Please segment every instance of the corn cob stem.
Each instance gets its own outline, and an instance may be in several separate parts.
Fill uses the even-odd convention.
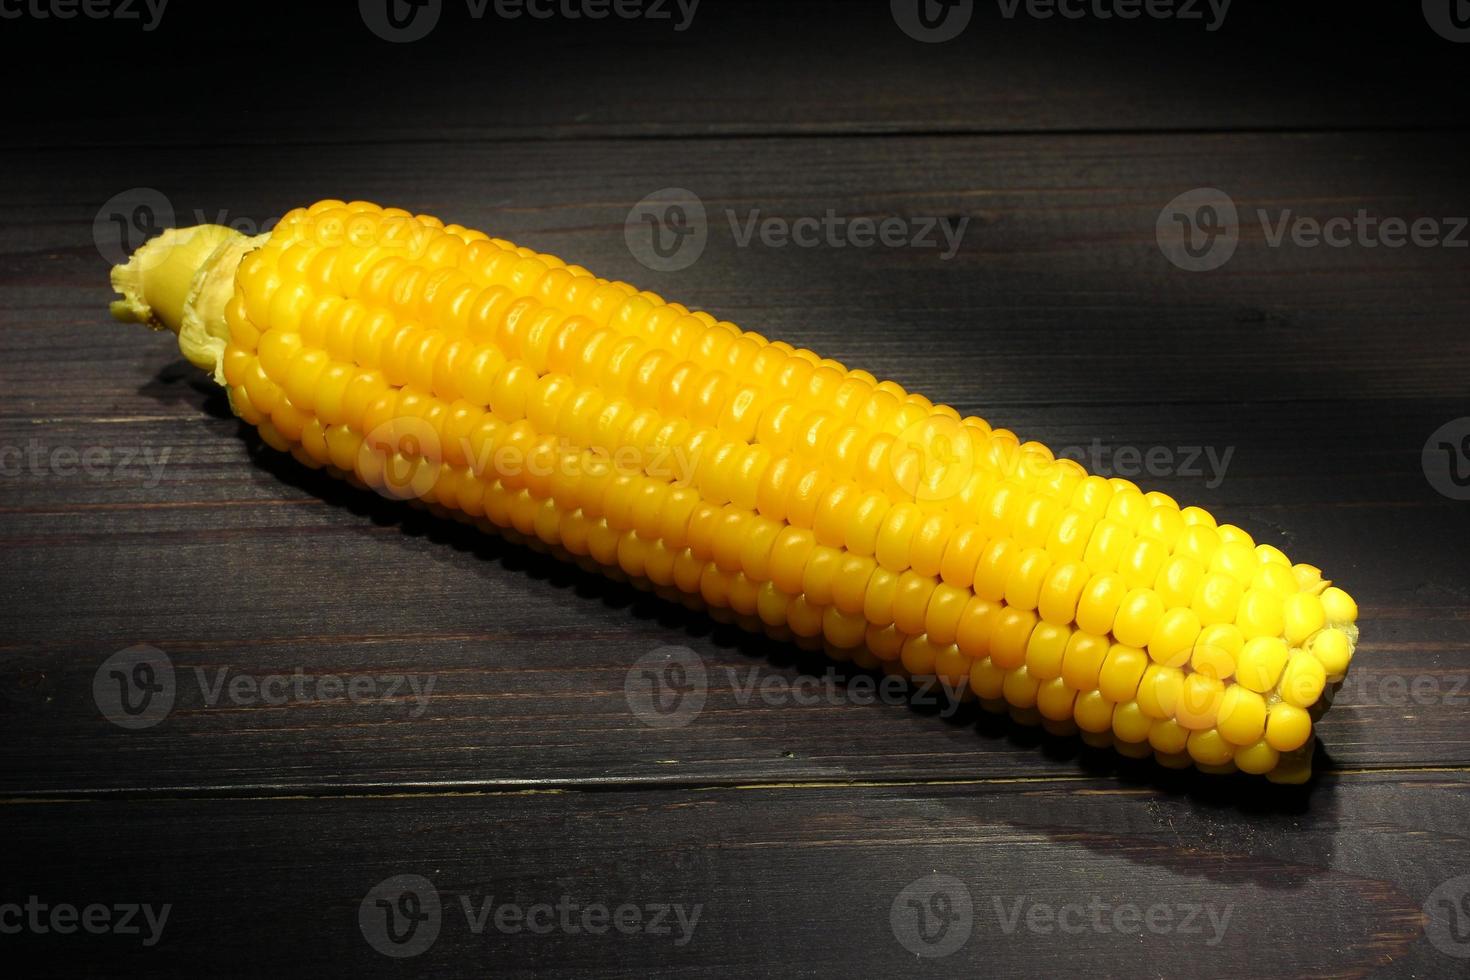
[[[1208,514],[1122,480],[1089,476],[1079,465],[888,382],[500,240],[399,210],[328,201],[290,213],[272,233],[250,239],[217,225],[166,232],[113,271],[116,317],[174,330],[185,355],[228,388],[235,413],[306,464],[501,532],[691,605],[862,666],[907,675],[935,675],[1011,716],[1170,765],[1265,774],[1274,781],[1303,781],[1310,772],[1312,722],[1324,711],[1357,643],[1356,604],[1319,574]]]

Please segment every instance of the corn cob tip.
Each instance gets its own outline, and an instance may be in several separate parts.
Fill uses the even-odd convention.
[[[268,240],[268,235],[251,238],[227,226],[201,225],[167,230],[138,248],[126,263],[112,267],[110,278],[113,289],[122,296],[110,305],[111,316],[120,321],[142,323],[159,330],[167,329],[178,335],[180,350],[191,363],[213,373],[219,383],[224,384],[222,362],[229,335],[223,308],[233,291],[233,274],[244,254]]]

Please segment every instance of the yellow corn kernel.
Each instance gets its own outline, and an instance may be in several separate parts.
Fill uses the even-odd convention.
[[[1100,733],[1110,731],[1115,704],[1107,699],[1096,689],[1078,694],[1074,706],[1074,720],[1082,732]]]
[[[1046,681],[1061,677],[1065,651],[1073,631],[1070,626],[1059,626],[1043,622],[1034,627],[1028,642],[1025,659],[1025,664],[1029,672],[1039,680]]]
[[[1097,574],[1088,581],[1080,596],[1077,612],[1076,625],[1082,630],[1099,635],[1107,634],[1113,630],[1115,620],[1127,591],[1122,578],[1114,573]]]
[[[1280,678],[1288,659],[1289,651],[1284,641],[1275,637],[1257,637],[1246,642],[1239,657],[1236,670],[1236,676],[1240,684],[1257,693],[1264,694],[1273,690]]]
[[[1209,729],[1216,724],[1224,694],[1224,686],[1220,680],[1201,674],[1193,673],[1185,675],[1175,707],[1175,718],[1183,727],[1193,730]]]
[[[1150,727],[1148,739],[1150,745],[1159,752],[1170,755],[1176,755],[1185,751],[1190,732],[1171,719],[1153,721]]]
[[[1229,575],[1244,587],[1252,581],[1258,566],[1258,561],[1253,548],[1242,541],[1227,541],[1221,545],[1212,557],[1209,570],[1217,573]]]
[[[1023,664],[1019,669],[1009,671],[1003,683],[1002,693],[1008,703],[1016,708],[1032,708],[1036,705],[1040,682],[1027,671]]]
[[[1111,647],[1100,668],[1098,689],[1104,697],[1113,702],[1123,702],[1132,701],[1137,693],[1139,683],[1149,662],[1147,655],[1137,648],[1115,643]]]
[[[1197,613],[1204,626],[1235,622],[1244,592],[1240,583],[1233,578],[1222,573],[1209,573],[1204,576],[1196,590],[1191,606]]]
[[[1248,588],[1271,591],[1285,597],[1298,593],[1297,581],[1289,566],[1270,562],[1263,562],[1257,568],[1254,575],[1248,584]]]
[[[1217,727],[1221,735],[1236,746],[1247,746],[1253,744],[1261,738],[1265,730],[1267,711],[1265,702],[1261,695],[1235,683],[1224,692],[1219,705]]]
[[[1221,766],[1233,760],[1235,749],[1217,730],[1211,729],[1191,731],[1187,741],[1187,751],[1196,762],[1203,765]]]
[[[1012,670],[1023,665],[1030,636],[1039,619],[1033,611],[1002,607],[990,639],[990,657],[1001,669]]]
[[[1080,598],[1089,578],[1088,566],[1079,561],[1068,561],[1050,566],[1045,581],[1041,587],[1037,609],[1042,619],[1048,623],[1061,626],[1069,625],[1076,620]]]
[[[1123,742],[1132,743],[1146,743],[1154,721],[1140,711],[1136,702],[1128,701],[1116,705],[1113,712],[1112,729],[1115,736]]]
[[[1070,721],[1073,716],[1073,707],[1077,692],[1068,686],[1062,678],[1058,677],[1041,683],[1038,688],[1036,706],[1040,714],[1045,718],[1052,721]]]
[[[1356,603],[1349,594],[1340,588],[1333,586],[1323,590],[1320,596],[1327,621],[1334,626],[1349,624],[1356,622],[1358,615],[1358,608]]]
[[[1279,684],[1279,693],[1285,702],[1303,708],[1311,707],[1320,697],[1326,684],[1326,672],[1322,663],[1311,653],[1299,649],[1291,652]]]
[[[1337,677],[1345,672],[1350,662],[1352,654],[1351,643],[1348,636],[1342,630],[1330,628],[1319,632],[1309,643],[1309,649],[1312,654],[1322,665],[1327,677]]]
[[[1062,678],[1075,691],[1085,691],[1097,689],[1099,683],[1101,668],[1109,651],[1109,644],[1105,638],[1079,629],[1070,636],[1064,652]]]
[[[1310,718],[1306,711],[1299,707],[1283,702],[1278,702],[1270,707],[1266,727],[1266,742],[1279,752],[1291,752],[1303,746],[1311,734],[1312,727]]]
[[[1295,593],[1285,597],[1283,604],[1284,636],[1289,645],[1298,646],[1326,625],[1326,615],[1322,601],[1318,596],[1307,593]]]
[[[1147,647],[1156,629],[1166,612],[1162,601],[1152,589],[1135,588],[1122,600],[1113,627],[1113,633],[1120,643],[1141,648]]]
[[[1184,673],[1177,668],[1152,663],[1146,668],[1138,686],[1137,699],[1141,711],[1153,719],[1170,719],[1174,717],[1184,680]]]
[[[1202,629],[1194,644],[1190,660],[1191,669],[1223,680],[1230,678],[1235,672],[1237,659],[1244,646],[1244,637],[1234,624],[1216,624]]]
[[[1280,753],[1262,738],[1251,745],[1238,747],[1235,751],[1234,759],[1236,764],[1242,772],[1257,775],[1269,773],[1277,767]]]
[[[1175,554],[1166,560],[1162,566],[1155,582],[1154,587],[1167,607],[1172,608],[1190,605],[1204,578],[1204,568],[1199,561],[1186,555]]]
[[[1170,666],[1181,666],[1189,661],[1196,642],[1201,632],[1201,625],[1197,612],[1186,606],[1169,609],[1158,622],[1148,643],[1148,651],[1151,658],[1157,662]]]
[[[970,687],[981,699],[993,699],[1001,697],[1007,672],[996,666],[986,657],[972,662],[969,683]]]

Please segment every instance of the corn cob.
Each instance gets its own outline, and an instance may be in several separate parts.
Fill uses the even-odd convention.
[[[1301,781],[1310,775],[1313,727],[1347,669],[1357,640],[1356,603],[1319,573],[1203,511],[1118,478],[1104,479],[1034,443],[875,377],[479,232],[363,202],[325,201],[287,214],[270,233],[250,238],[217,225],[167,231],[113,270],[114,317],[176,332],[182,353],[227,388],[233,412],[303,464],[495,531],[710,613],[872,670],[936,677],[991,710],[1165,765]]]

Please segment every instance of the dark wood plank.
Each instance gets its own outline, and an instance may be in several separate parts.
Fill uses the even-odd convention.
[[[1272,247],[1255,212],[1309,217],[1448,218],[1470,214],[1453,136],[1325,135],[969,138],[917,139],[486,144],[460,147],[427,166],[418,147],[386,146],[366,156],[344,148],[313,146],[139,152],[99,169],[86,151],[0,155],[21,174],[0,191],[0,201],[15,218],[0,229],[1,280],[10,296],[0,318],[9,368],[45,381],[0,388],[2,414],[90,414],[123,383],[138,387],[154,376],[100,378],[94,361],[136,351],[142,341],[98,322],[109,293],[91,228],[101,209],[106,250],[122,251],[106,201],[141,185],[159,190],[181,222],[224,219],[252,229],[266,226],[287,209],[325,196],[362,197],[442,214],[706,309],[774,337],[795,341],[971,407],[1069,402],[1296,402],[1325,399],[1405,397],[1463,398],[1470,288],[1462,248]],[[938,247],[740,247],[728,214],[741,229],[750,218],[823,218],[830,209],[838,217],[968,220],[959,251],[945,262]],[[1240,245],[1227,265],[1213,272],[1185,272],[1164,258],[1155,228],[1171,197],[1197,186],[1218,186],[1233,195],[1243,216]],[[670,274],[644,268],[629,251],[623,228],[636,201],[669,186],[684,186],[703,198],[711,221],[708,245],[693,266]]]
[[[702,0],[682,32],[674,0],[658,5],[675,16],[661,20],[472,17],[469,3],[447,0],[433,32],[415,43],[387,44],[368,31],[356,4],[298,4],[286,28],[242,0],[172,5],[152,32],[126,22],[8,20],[0,44],[0,80],[24,96],[7,104],[6,145],[272,144],[299,140],[368,143],[520,138],[659,137],[687,135],[1378,127],[1465,126],[1462,50],[1430,29],[1418,3],[1353,7],[1320,0],[1281,4],[1230,4],[1217,27],[1205,1],[1164,5],[1206,16],[1186,19],[1033,18],[1009,3],[975,2],[969,27],[947,43],[919,43],[900,30],[887,1]],[[43,86],[28,69],[36,49],[53,50],[77,71],[49,72]]]
[[[186,159],[148,154],[101,178],[79,153],[41,153],[49,178],[10,189],[24,220],[0,229],[9,301],[0,311],[0,447],[41,458],[5,470],[0,532],[10,564],[1,609],[16,731],[1,750],[10,790],[64,791],[153,786],[354,785],[394,780],[464,784],[849,778],[1090,771],[1070,742],[1037,752],[1032,736],[883,708],[740,704],[733,689],[756,671],[790,681],[824,667],[550,565],[303,474],[243,439],[219,397],[158,338],[106,321],[103,271],[83,216],[120,181],[155,179],[179,204],[232,202],[231,217],[266,216],[320,193],[386,195],[418,161],[401,146],[292,187],[274,177],[327,150],[286,149],[251,158],[213,150]],[[650,164],[651,145],[530,143],[462,149],[440,169],[417,174],[414,206],[439,211],[696,301],[743,322],[887,372],[935,396],[1059,447],[1165,449],[1180,469],[1194,446],[1230,460],[1223,473],[1167,471],[1143,481],[1205,505],[1350,585],[1362,600],[1367,636],[1349,688],[1322,730],[1337,767],[1466,763],[1466,510],[1429,486],[1419,457],[1430,432],[1465,412],[1462,261],[1448,252],[1272,249],[1250,232],[1234,261],[1215,273],[1187,274],[1166,262],[1152,240],[1160,187],[1227,180],[1245,200],[1325,216],[1363,203],[1383,213],[1464,214],[1440,137],[1358,136],[883,140],[835,193],[829,142],[689,142],[666,164]],[[690,269],[664,276],[638,266],[621,239],[628,203],[666,181],[693,184],[716,206],[775,208],[778,213],[963,214],[985,225],[950,264],[915,252],[737,248],[726,234]],[[439,686],[420,718],[402,704],[206,707],[194,669],[252,674],[424,674]],[[173,717],[149,732],[127,733],[101,718],[90,685],[107,655],[143,641],[165,649],[188,683]],[[691,645],[712,669],[711,707],[688,730],[651,731],[629,712],[622,684],[639,657],[665,644]],[[76,471],[89,449],[107,454],[101,473]],[[725,159],[758,152],[747,170],[727,172]]]
[[[1461,969],[1463,944],[1446,930],[1440,900],[1462,897],[1467,863],[1463,816],[1470,790],[1463,774],[1335,778],[1305,794],[1217,795],[1185,787],[1161,791],[1103,781],[998,781],[949,786],[791,787],[632,792],[10,804],[0,814],[9,853],[1,902],[148,904],[164,925],[133,935],[8,934],[6,945],[37,976],[177,975],[294,973],[537,976],[895,976],[918,968],[936,976],[1057,976],[1084,962],[1096,976],[1185,975],[1204,977],[1450,976]],[[383,912],[367,901],[379,882],[417,875],[439,899],[438,933],[419,955],[395,962],[382,955]],[[684,911],[667,915],[668,933],[591,935],[580,927],[582,908],[635,904],[648,924],[660,905]],[[494,914],[477,934],[465,914],[551,904],[549,932],[496,928]],[[910,899],[932,910],[923,935]],[[1064,908],[1065,935],[1045,915]],[[924,905],[937,891],[952,904]]]
[[[42,460],[96,438],[118,464],[99,476],[26,473],[9,481],[0,526],[8,567],[0,623],[10,735],[0,746],[6,790],[48,792],[156,786],[344,786],[394,781],[459,784],[865,779],[1088,772],[1111,763],[1067,740],[1044,739],[984,717],[891,698],[879,705],[827,674],[827,661],[714,624],[635,591],[305,471],[207,412],[199,389],[177,380],[159,385],[181,400],[177,420],[126,424],[127,439],[70,421],[44,429]],[[1348,684],[1322,728],[1330,766],[1463,765],[1470,755],[1464,716],[1470,696],[1470,597],[1466,597],[1465,510],[1430,491],[1419,468],[1418,439],[1429,423],[1415,405],[1345,425],[1343,405],[1304,416],[1328,436],[1305,446],[1283,429],[1208,409],[1091,408],[1092,432],[1134,431],[1138,448],[1214,445],[1237,450],[1216,489],[1203,477],[1175,476],[1157,482],[1321,566],[1362,598],[1365,638]],[[146,731],[126,731],[104,719],[92,686],[109,655],[140,642],[165,650],[176,671],[177,700],[169,717]],[[708,669],[706,708],[685,728],[653,729],[633,711],[624,687],[643,656],[670,644],[694,650]],[[1035,435],[1061,445],[1088,428],[1056,410],[1038,414]],[[320,677],[372,682],[379,696],[355,700],[314,687]],[[277,704],[253,690],[252,681],[301,673],[306,694],[276,690]],[[178,454],[157,473],[120,464],[130,450]],[[433,687],[421,700],[408,687],[383,700],[399,675]],[[17,444],[36,427],[0,423],[1,443]],[[238,698],[217,688],[223,678],[247,686]],[[784,688],[771,698],[752,692],[762,682]]]

